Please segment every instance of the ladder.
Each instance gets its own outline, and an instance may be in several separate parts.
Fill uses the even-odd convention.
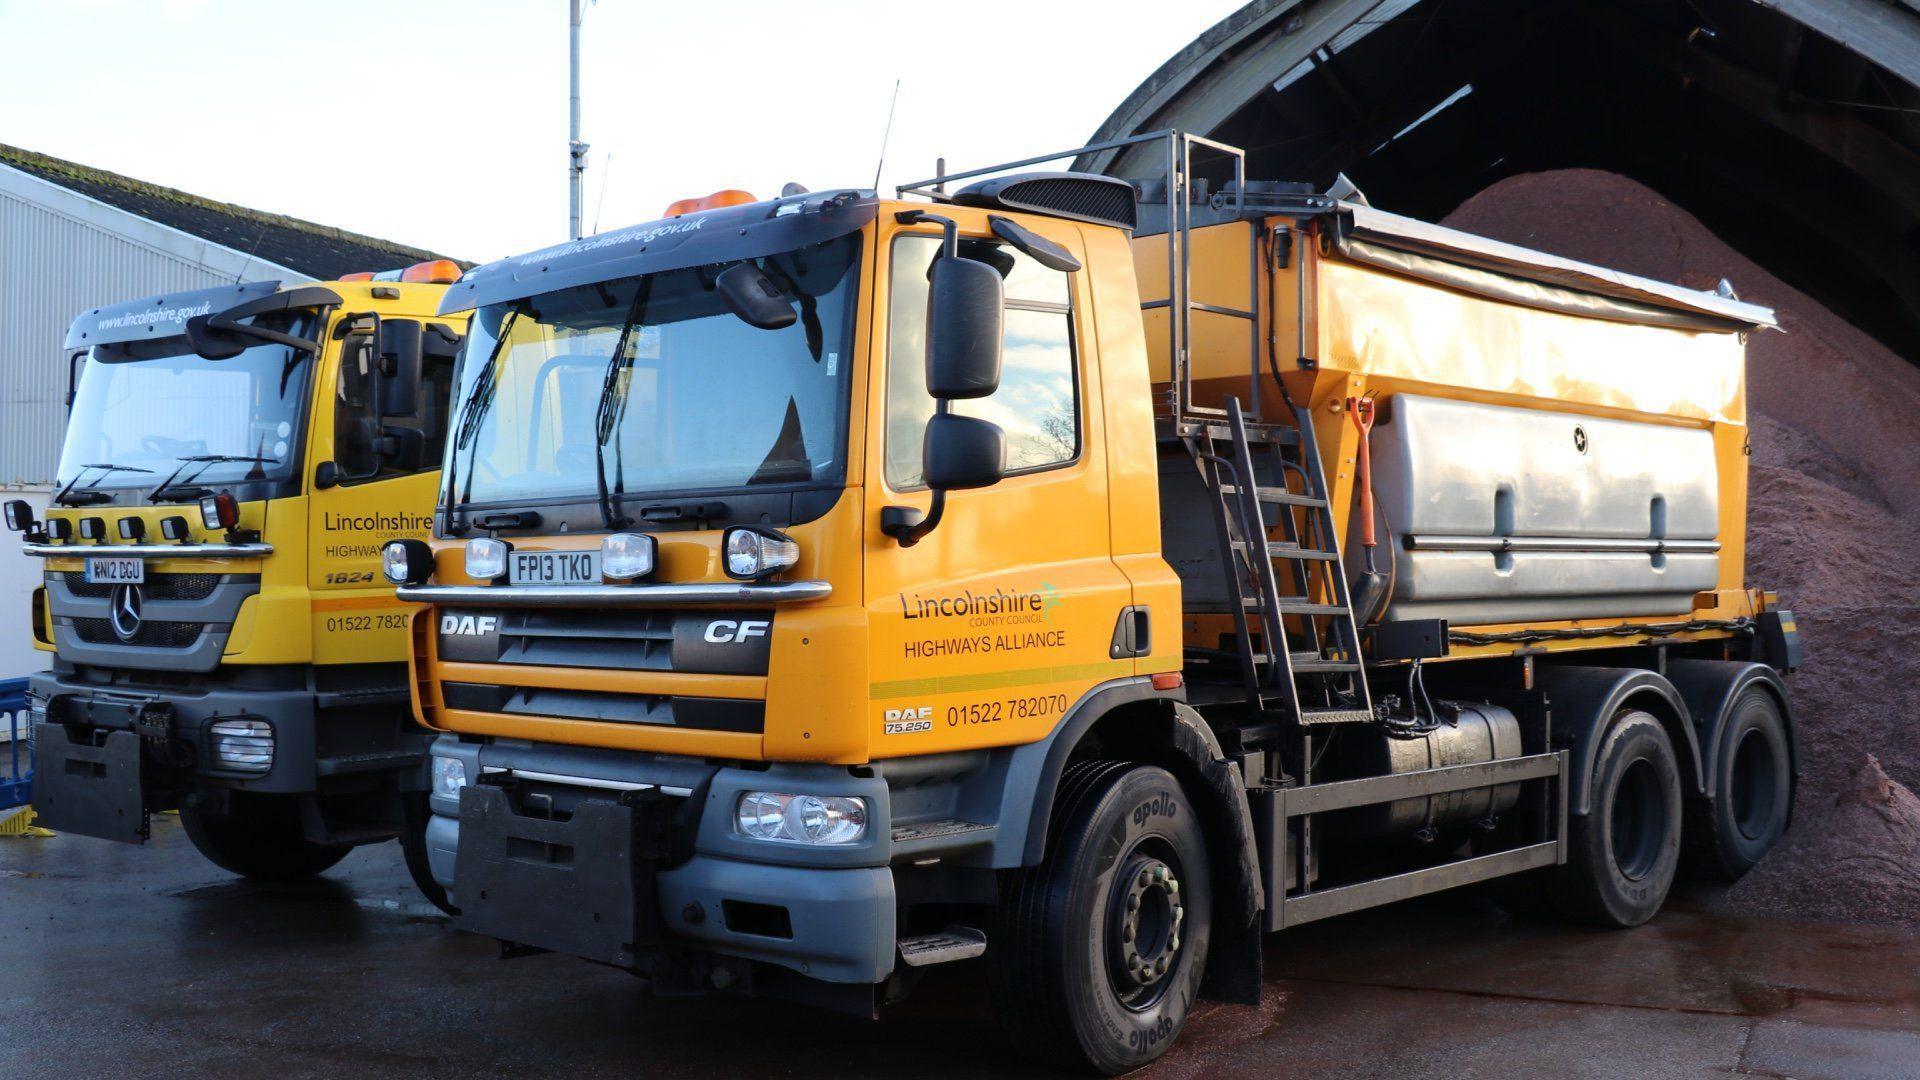
[[[1249,707],[1257,714],[1283,713],[1303,726],[1373,721],[1374,717],[1334,519],[1309,411],[1295,407],[1295,426],[1248,424],[1237,397],[1227,398],[1224,422],[1189,424],[1182,438],[1209,491]],[[1264,479],[1256,468],[1255,447],[1263,451],[1270,469]]]

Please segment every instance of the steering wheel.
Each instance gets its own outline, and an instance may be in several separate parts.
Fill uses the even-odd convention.
[[[140,438],[140,447],[158,457],[179,457],[187,454],[204,452],[205,446],[204,441],[189,441],[154,435],[147,435]]]

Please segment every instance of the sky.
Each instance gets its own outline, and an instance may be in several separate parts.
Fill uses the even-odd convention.
[[[567,225],[567,0],[0,0],[0,141],[218,199],[482,261],[565,240]],[[600,1],[586,3],[583,36],[583,140],[590,144],[584,215],[589,233],[656,218],[675,199],[736,187],[770,198],[791,180],[813,189],[872,185],[897,79],[900,89],[880,187],[931,176],[941,154],[953,170],[1082,145],[1113,109],[1168,57],[1239,6],[1239,0],[977,0],[964,6],[847,0]]]

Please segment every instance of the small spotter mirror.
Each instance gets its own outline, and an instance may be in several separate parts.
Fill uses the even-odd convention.
[[[798,319],[791,300],[772,279],[751,262],[742,262],[723,271],[715,280],[715,287],[730,310],[743,321],[756,328],[769,330],[782,329],[793,324]]]
[[[248,348],[249,343],[241,336],[209,326],[211,315],[199,315],[191,318],[185,323],[184,330],[189,346],[197,355],[210,360],[225,360],[238,356]]]
[[[994,235],[1049,269],[1061,272],[1074,272],[1081,269],[1081,262],[1063,246],[1036,233],[1009,218],[993,214],[989,219],[989,226]]]

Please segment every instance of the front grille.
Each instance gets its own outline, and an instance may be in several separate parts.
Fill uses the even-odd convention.
[[[761,701],[508,686],[451,682],[442,685],[442,696],[448,709],[715,731],[760,733],[764,730],[765,702]]]
[[[205,573],[154,574],[140,585],[143,598],[151,600],[167,600],[192,601],[205,599],[221,584],[225,575]],[[107,583],[86,582],[84,573],[68,571],[61,574],[65,585],[75,597],[94,599],[109,599],[114,585]]]
[[[194,622],[143,622],[131,641],[123,641],[114,630],[109,619],[77,618],[71,621],[75,633],[84,643],[98,645],[125,645],[160,648],[187,648],[196,643],[205,628],[205,624]]]
[[[726,675],[764,675],[768,671],[773,613],[762,610],[645,611],[592,609],[447,608],[440,611],[438,657],[447,661]]]

